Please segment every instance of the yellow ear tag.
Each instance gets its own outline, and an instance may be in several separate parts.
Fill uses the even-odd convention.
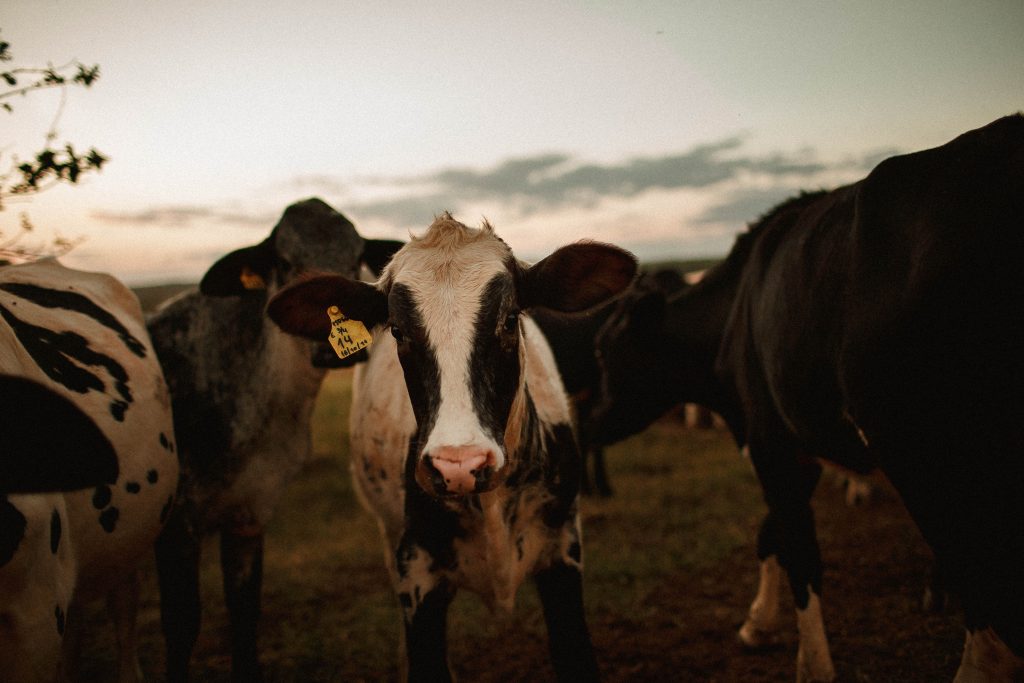
[[[346,318],[337,306],[332,306],[327,309],[327,313],[331,321],[332,328],[327,340],[334,349],[339,358],[345,358],[369,346],[372,341],[372,337],[362,322]]]
[[[263,278],[257,273],[244,266],[240,274],[240,280],[244,289],[249,290],[257,290],[266,289],[266,284]]]

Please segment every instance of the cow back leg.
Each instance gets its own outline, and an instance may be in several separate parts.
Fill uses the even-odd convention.
[[[599,678],[596,660],[585,620],[582,590],[582,575],[578,566],[557,562],[550,567],[538,573],[534,578],[540,598],[547,627],[552,664],[559,681],[595,681]]]
[[[833,681],[835,674],[821,612],[822,565],[810,500],[821,473],[821,467],[816,461],[799,459],[790,451],[767,451],[751,443],[751,456],[761,483],[769,510],[761,528],[758,541],[758,555],[763,563],[773,556],[787,573],[796,608],[799,634],[799,646],[797,658],[797,681]],[[751,611],[759,607],[756,598]],[[758,628],[756,621],[748,631]]]
[[[118,683],[135,683],[143,678],[137,652],[137,631],[136,622],[140,591],[140,579],[138,571],[133,571],[125,581],[107,594],[107,607],[115,628],[118,651]]]
[[[191,529],[182,511],[178,510],[171,516],[158,539],[155,547],[161,602],[161,623],[166,646],[167,683],[180,683],[188,680],[189,662],[199,633],[200,621],[199,567],[200,555],[200,542]]]
[[[261,674],[258,659],[257,635],[261,606],[262,565],[264,537],[262,533],[252,534],[237,534],[224,529],[220,539],[220,556],[226,604],[230,618],[232,650],[232,681],[261,681]]]
[[[760,551],[761,545],[759,541],[759,581],[757,594],[750,607],[747,618],[738,634],[741,645],[751,649],[759,649],[776,644],[779,621],[780,592],[782,585],[782,571],[776,554],[762,556]]]

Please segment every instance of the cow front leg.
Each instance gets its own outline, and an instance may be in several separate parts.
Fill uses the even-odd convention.
[[[547,627],[552,664],[559,681],[595,681],[599,679],[597,664],[585,619],[582,590],[582,575],[578,565],[559,562],[536,574],[534,578],[540,598]]]
[[[161,623],[166,645],[167,683],[182,683],[188,680],[189,662],[199,633],[200,619],[199,571],[200,549],[199,540],[193,533],[181,509],[172,514],[155,545],[160,594]]]
[[[262,531],[255,533],[238,533],[223,529],[220,539],[220,554],[225,600],[230,620],[232,655],[232,680],[240,682],[261,681],[261,672],[258,659],[257,636],[261,605],[262,566],[264,537]]]
[[[140,577],[138,571],[133,571],[125,581],[107,594],[107,607],[115,628],[118,651],[118,683],[135,683],[143,679],[137,651],[137,628],[136,623],[140,591]]]
[[[452,680],[447,655],[447,619],[448,609],[455,593],[454,589],[445,582],[441,582],[425,592],[409,592],[403,591],[398,593],[404,624],[403,640],[405,649],[403,679],[415,683],[447,682]]]

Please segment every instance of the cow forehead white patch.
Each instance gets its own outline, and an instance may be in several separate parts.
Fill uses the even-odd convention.
[[[494,277],[507,273],[512,254],[508,246],[497,237],[489,225],[477,229],[469,228],[446,215],[434,222],[423,237],[414,239],[397,253],[385,271],[383,279],[406,287],[410,290],[437,361],[440,374],[440,405],[433,431],[424,445],[425,453],[436,447],[473,445],[489,449],[497,455],[499,468],[503,463],[503,454],[498,444],[484,432],[474,411],[470,385],[469,364],[474,342],[475,323],[480,306],[480,298],[487,285]]]

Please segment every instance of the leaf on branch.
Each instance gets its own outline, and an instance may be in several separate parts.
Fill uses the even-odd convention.
[[[42,82],[48,85],[63,85],[66,81],[65,77],[52,68],[45,69],[45,76]]]
[[[88,67],[80,63],[77,63],[78,70],[73,80],[74,82],[82,85],[85,87],[89,87],[93,82],[99,78],[99,64]]]

